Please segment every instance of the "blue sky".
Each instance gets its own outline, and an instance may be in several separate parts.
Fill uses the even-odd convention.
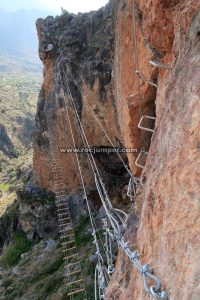
[[[108,1],[109,0],[0,0],[0,9],[11,11],[13,11],[24,8],[28,9],[32,9],[35,8],[51,12],[57,14],[55,13],[60,13],[62,7],[70,12],[76,13],[81,12],[86,12],[92,10],[96,10],[101,7],[105,5]]]

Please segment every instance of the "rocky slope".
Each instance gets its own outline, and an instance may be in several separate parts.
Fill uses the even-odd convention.
[[[25,184],[25,188],[19,191],[16,198],[15,203],[9,206],[4,214],[0,216],[0,299],[3,300],[32,300],[55,299],[62,300],[66,299],[66,281],[64,275],[64,264],[61,247],[58,234],[58,225],[54,198],[43,191],[29,180],[29,182]],[[88,296],[92,299],[93,295],[93,281],[94,265],[90,257],[94,250],[91,246],[91,225],[90,225],[85,204],[79,195],[71,195],[69,200],[74,224],[76,241]]]
[[[7,162],[8,159],[15,157],[21,152],[27,148],[30,148],[31,144],[32,137],[31,137],[34,127],[34,117],[36,109],[37,97],[38,93],[41,83],[41,79],[42,79],[40,74],[35,75],[30,73],[21,75],[6,73],[0,73],[0,120],[0,165],[3,161]]]
[[[139,223],[131,222],[127,232],[127,237],[142,255],[141,260],[151,264],[172,299],[200,299],[199,284],[199,227],[200,223],[199,202],[199,127],[199,87],[200,59],[199,55],[200,45],[200,3],[196,0],[165,1],[161,0],[151,1],[136,1],[136,34],[139,56],[139,69],[147,81],[153,82],[154,86],[140,80],[140,90],[141,96],[138,100],[137,77],[135,72],[138,68],[135,57],[133,26],[133,1],[128,0],[111,1],[107,7],[97,12],[75,16],[65,13],[61,17],[38,20],[37,26],[40,43],[40,56],[44,64],[44,82],[39,98],[34,139],[34,172],[38,183],[48,190],[52,190],[51,172],[48,160],[49,151],[46,120],[48,116],[53,119],[57,130],[57,147],[71,147],[71,139],[67,124],[65,130],[61,112],[63,103],[60,78],[66,74],[70,88],[76,100],[76,105],[91,146],[110,146],[104,135],[91,117],[66,65],[67,61],[81,88],[82,94],[87,97],[92,109],[112,138],[114,145],[135,148],[145,147],[148,152],[146,164],[141,176],[141,183],[135,203],[132,218]],[[132,299],[143,300],[151,298],[144,291],[141,277],[135,272],[127,258],[120,251],[115,272],[106,293],[106,299]],[[126,185],[126,176],[114,157],[97,155],[96,159],[105,178],[110,178],[108,183],[111,188],[119,187],[117,203],[124,203],[119,191]],[[71,156],[60,154],[60,160],[66,184],[66,190],[70,192],[77,191],[78,179]],[[153,134],[139,130],[137,126],[141,115],[156,116],[155,130]],[[94,185],[89,167],[82,155],[82,165],[88,190],[94,191]],[[132,173],[140,175],[141,171],[134,164],[137,155],[129,154],[128,159]],[[171,66],[171,69],[155,68],[149,63],[152,59]],[[79,135],[74,124],[77,146],[82,146]],[[70,108],[71,119],[74,117]],[[67,95],[66,81],[64,87]]]

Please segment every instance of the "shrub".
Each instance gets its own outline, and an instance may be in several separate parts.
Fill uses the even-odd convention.
[[[92,236],[91,234],[87,232],[87,227],[89,223],[89,217],[86,217],[75,230],[75,238],[77,247],[80,248],[82,246],[84,246],[90,242],[92,238]]]
[[[0,190],[3,192],[7,192],[9,190],[10,186],[10,184],[8,183],[1,183],[0,186]]]
[[[26,235],[23,233],[15,233],[13,238],[13,242],[12,244],[8,246],[1,260],[3,265],[9,267],[16,265],[20,258],[22,254],[29,251],[32,245],[32,242],[27,240]]]

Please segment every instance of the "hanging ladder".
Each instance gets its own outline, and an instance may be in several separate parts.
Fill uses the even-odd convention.
[[[59,151],[57,145],[55,128],[52,120],[47,117],[47,124],[49,137],[50,157],[50,162],[52,170],[52,174],[54,185],[54,192],[56,196],[56,201],[57,213],[59,225],[59,229],[62,249],[64,264],[65,264],[64,269],[65,269],[64,273],[66,281],[67,299],[76,299],[76,297],[80,297],[84,300],[87,300],[85,287],[83,278],[82,274],[81,265],[76,245],[75,236],[73,228],[73,224],[70,215],[68,202],[66,198],[66,194],[63,177],[59,160]]]

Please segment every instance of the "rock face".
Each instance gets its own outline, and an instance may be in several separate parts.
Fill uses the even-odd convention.
[[[91,146],[110,146],[104,135],[89,113],[82,95],[86,96],[92,110],[100,120],[110,136],[115,146],[123,145],[128,148],[137,148],[143,147],[149,152],[143,172],[135,166],[136,155],[128,154],[129,165],[133,173],[141,176],[141,184],[132,214],[128,223],[127,238],[140,253],[142,262],[151,264],[172,300],[200,299],[200,276],[199,253],[200,237],[199,233],[200,219],[199,202],[200,198],[199,179],[200,160],[199,155],[200,142],[198,130],[200,125],[199,117],[200,107],[199,103],[200,97],[199,81],[200,75],[200,4],[198,0],[154,1],[136,1],[136,36],[133,30],[133,0],[117,0],[98,12],[76,16],[65,14],[60,17],[38,20],[37,25],[40,44],[40,56],[44,64],[44,82],[39,98],[34,139],[34,166],[36,179],[40,185],[48,190],[53,189],[48,159],[49,152],[46,119],[49,115],[54,120],[57,131],[57,147],[72,147],[68,122],[66,131],[62,121],[62,98],[60,77],[67,76],[70,89],[76,99],[76,106]],[[127,300],[131,299],[144,300],[151,298],[144,292],[142,278],[133,268],[127,257],[120,250],[116,266],[116,271],[106,292],[105,299]],[[119,190],[123,188],[126,178],[115,157],[111,156],[96,155],[96,160],[104,176],[110,180],[110,187],[118,186]],[[67,191],[77,190],[78,177],[74,169],[73,161],[69,155],[59,154]],[[155,129],[153,134],[138,129],[138,123],[142,115],[156,116]],[[88,163],[83,154],[81,161],[88,189],[93,189],[93,182]],[[70,118],[74,117],[70,104],[66,81],[63,86],[69,106]],[[148,62],[152,60],[167,65],[167,68],[155,68]],[[77,88],[66,63],[67,61],[81,88],[81,94]],[[77,146],[83,146],[75,124],[73,123]],[[139,65],[137,64],[134,38],[136,38],[139,57]],[[138,69],[145,80],[138,81],[136,73]],[[115,202],[123,202],[122,197]],[[138,85],[141,89],[138,97]]]
[[[156,74],[158,87],[157,92],[145,83],[141,88],[141,104],[142,114],[156,115],[155,131],[152,137],[147,161],[141,178],[142,184],[135,205],[135,209],[139,222],[136,235],[133,225],[129,227],[127,234],[130,241],[141,254],[141,261],[150,263],[154,267],[155,273],[160,279],[169,294],[169,299],[191,299],[195,300],[200,298],[199,253],[200,236],[199,232],[200,220],[199,202],[200,191],[198,182],[200,161],[199,144],[199,135],[198,131],[200,124],[199,114],[200,108],[199,102],[200,98],[199,82],[200,74],[200,58],[199,54],[200,46],[200,1],[157,1],[136,1],[137,33],[140,66],[140,70],[149,81]],[[125,143],[132,147],[143,146],[143,132],[136,128],[139,120],[137,96],[132,97],[129,109],[124,103],[128,96],[137,92],[136,86],[135,67],[133,43],[133,1],[117,1],[116,47],[115,51],[116,61],[116,87],[119,111],[124,111],[120,115]],[[106,299],[142,299],[150,299],[150,296],[143,292],[143,282],[141,276],[133,270],[127,258],[120,252],[117,264],[117,269],[106,294]],[[150,59],[173,66],[171,70],[161,68],[155,69],[149,63]],[[132,166],[135,159],[132,155],[129,159]]]

